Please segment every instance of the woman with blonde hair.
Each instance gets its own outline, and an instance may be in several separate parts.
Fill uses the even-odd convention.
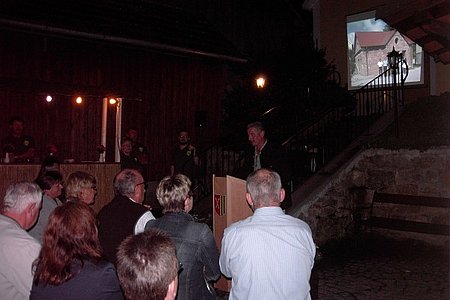
[[[50,216],[44,235],[43,244],[39,255],[34,264],[34,280],[31,292],[30,299],[105,299],[114,300],[123,298],[115,267],[110,263],[102,260],[102,252],[97,233],[96,218],[93,210],[86,203],[69,201],[56,208]]]
[[[89,205],[94,204],[96,193],[97,195],[96,179],[94,176],[88,173],[80,171],[75,172],[70,174],[66,182],[65,189],[65,193],[66,199],[79,199],[83,202]]]
[[[218,250],[212,232],[206,224],[196,223],[193,218],[188,212],[192,209],[193,202],[191,189],[191,182],[187,176],[180,174],[173,176],[165,177],[159,184],[156,192],[158,201],[163,208],[164,215],[158,219],[149,221],[146,226],[146,229],[153,228],[161,229],[169,233],[177,251],[177,256],[179,261],[183,267],[179,275],[178,300],[190,299],[194,300],[205,299],[215,299],[214,289],[211,287],[210,283],[218,279],[220,275],[219,265],[218,261],[219,257]]]

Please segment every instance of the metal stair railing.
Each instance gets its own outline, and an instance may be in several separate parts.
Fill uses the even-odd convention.
[[[287,148],[291,156],[292,165],[297,182],[293,185],[298,185],[320,169],[338,154],[356,138],[365,132],[369,135],[369,128],[380,116],[394,109],[396,104],[404,105],[404,84],[408,75],[408,67],[405,60],[400,57],[397,62],[398,69],[396,73],[390,68],[373,79],[357,91],[351,92],[354,100],[354,108],[350,111],[343,107],[336,107],[319,116],[314,122],[304,127],[284,142],[283,146]]]

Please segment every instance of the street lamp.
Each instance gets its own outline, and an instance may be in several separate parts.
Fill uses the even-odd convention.
[[[393,47],[392,51],[388,53],[387,57],[391,68],[395,71],[398,67],[400,61],[403,56],[400,52],[395,50],[395,47]]]
[[[265,78],[263,76],[259,76],[256,80],[256,83],[257,87],[262,89],[263,87],[264,89],[265,82]]]
[[[398,102],[397,81],[397,71],[399,66],[399,62],[401,62],[403,55],[403,54],[395,50],[393,46],[393,50],[387,55],[390,67],[392,71],[392,77],[394,104],[394,113],[395,121],[394,119],[395,130],[395,134],[398,139],[399,134],[398,117]]]

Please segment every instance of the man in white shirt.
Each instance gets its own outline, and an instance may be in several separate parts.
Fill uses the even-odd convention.
[[[281,180],[278,173],[265,169],[258,169],[247,177],[247,201],[254,211],[253,216],[233,224],[225,230],[223,238],[220,259],[220,268],[223,274],[232,279],[232,286],[229,299],[269,299],[311,299],[309,280],[314,263],[315,251],[315,246],[310,228],[306,223],[283,212],[280,205],[284,198],[285,192],[281,187]]]
[[[3,202],[3,212],[0,216],[0,295],[1,299],[29,299],[30,292],[33,278],[32,271],[32,263],[38,257],[40,249],[40,244],[25,231],[32,227],[36,222],[40,211],[42,200],[42,191],[36,184],[29,182],[20,182],[10,185],[6,192]]]

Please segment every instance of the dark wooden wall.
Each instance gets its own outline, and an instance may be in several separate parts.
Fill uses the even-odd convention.
[[[123,106],[122,131],[126,131],[128,127],[139,127],[142,140],[148,147],[150,151],[149,179],[159,179],[168,172],[170,153],[175,144],[177,131],[182,128],[187,128],[191,133],[192,141],[203,148],[215,142],[219,134],[221,118],[221,102],[227,79],[227,66],[221,61],[169,55],[153,52],[148,49],[125,47],[115,44],[109,44],[98,41],[85,41],[5,31],[0,31],[0,99],[2,106],[0,113],[0,137],[6,136],[8,129],[8,118],[12,115],[20,115],[26,120],[25,131],[36,139],[37,149],[42,153],[48,143],[57,143],[64,158],[73,158],[77,161],[93,161],[98,159],[96,148],[100,143],[102,102],[104,96],[119,96],[124,98]],[[114,108],[110,107],[108,113],[108,161],[113,161],[114,126]],[[206,111],[207,126],[200,128],[195,125],[195,111]],[[74,105],[74,97],[78,94],[84,95],[85,99],[82,105]],[[46,93],[51,93],[54,99],[50,104],[45,101]]]

